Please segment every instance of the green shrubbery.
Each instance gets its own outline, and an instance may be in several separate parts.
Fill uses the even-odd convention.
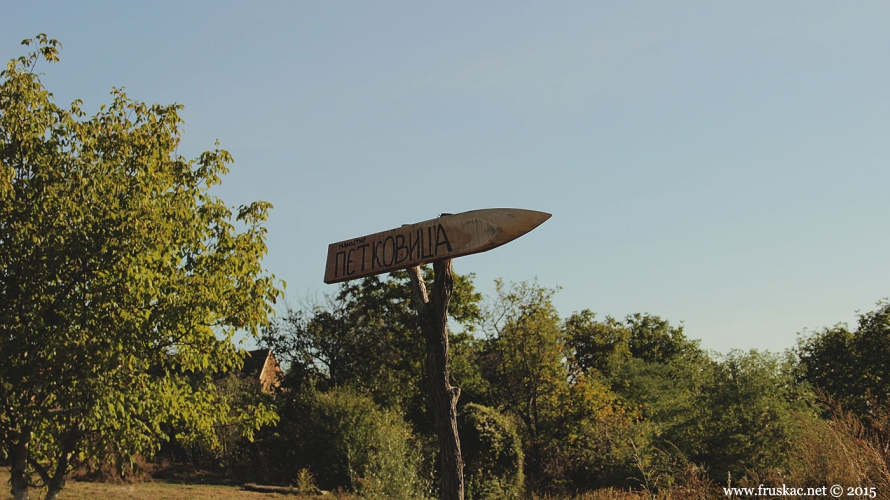
[[[522,443],[512,420],[495,409],[471,403],[463,407],[463,415],[459,422],[461,445],[465,464],[466,500],[508,500],[520,498],[524,488],[523,460]]]
[[[363,496],[382,499],[403,500],[426,498],[429,485],[419,475],[421,459],[418,449],[413,446],[410,429],[397,413],[380,408],[368,397],[347,389],[335,389],[325,393],[316,394],[310,413],[307,417],[305,453],[312,455],[320,487],[345,486]]]

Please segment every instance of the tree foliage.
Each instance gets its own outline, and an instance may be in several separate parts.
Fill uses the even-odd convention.
[[[810,393],[804,388],[795,385],[790,360],[772,353],[753,350],[747,352],[733,351],[714,364],[709,378],[703,388],[695,396],[691,420],[685,422],[687,455],[697,462],[707,464],[713,479],[722,479],[731,473],[733,477],[741,477],[749,471],[762,471],[781,468],[787,465],[787,450],[805,420],[813,416]]]
[[[486,311],[486,333],[488,337],[487,360],[485,368],[486,377],[489,381],[493,399],[503,409],[517,416],[522,422],[529,437],[534,441],[552,423],[548,411],[555,409],[560,394],[568,385],[568,372],[562,360],[564,351],[558,313],[552,303],[552,297],[556,291],[528,283],[509,285],[499,280],[496,283],[496,296]]]
[[[628,359],[633,358],[652,363],[665,363],[682,354],[699,352],[698,342],[687,339],[683,332],[683,326],[674,327],[666,320],[654,315],[637,313],[626,316],[624,323],[609,316],[602,321],[596,321],[596,314],[586,309],[579,313],[575,313],[565,320],[566,342],[574,363],[584,372],[596,372],[606,375],[611,374],[616,367]]]
[[[459,425],[462,453],[466,464],[467,500],[514,500],[520,498],[524,490],[524,483],[522,443],[513,421],[493,408],[471,403],[464,406]]]
[[[767,352],[737,351],[724,355],[703,351],[696,340],[688,339],[681,327],[653,314],[631,314],[620,320],[607,316],[601,319],[588,309],[561,319],[552,301],[556,291],[533,283],[507,283],[499,280],[479,314],[479,335],[464,331],[452,336],[453,375],[461,388],[462,434],[466,454],[469,495],[504,497],[519,494],[519,478],[523,476],[526,490],[539,494],[613,486],[644,485],[652,491],[691,483],[700,485],[749,480],[757,474],[777,473],[795,466],[788,452],[796,447],[817,416],[808,386],[795,383],[794,359]],[[422,345],[392,344],[386,327],[406,339],[418,336],[411,311],[397,312],[408,301],[407,286],[396,278],[387,282],[368,280],[343,287],[335,303],[344,305],[342,312],[331,307],[314,310],[305,324],[317,327],[311,334],[297,333],[308,341],[305,362],[295,364],[315,371],[310,386],[324,391],[345,384],[372,396],[389,380],[357,367],[341,380],[324,343],[348,338],[365,339],[354,343],[347,342],[350,363],[358,359],[383,367],[395,348],[407,359],[422,349]],[[426,387],[415,378],[412,384],[391,383],[393,388],[401,388],[402,405],[392,404],[388,408],[401,409],[421,440],[431,441],[430,429],[411,415],[411,400],[422,398]],[[873,313],[861,323],[879,332],[882,316]],[[338,317],[345,329],[339,332],[329,327],[328,317]],[[866,345],[881,350],[880,337]],[[506,445],[519,444],[521,453]],[[377,325],[362,332],[361,325]],[[853,335],[843,336],[848,346]]]
[[[271,206],[263,201],[240,207],[236,214],[208,191],[226,174],[231,155],[219,148],[201,154],[195,162],[176,154],[181,134],[180,105],[148,105],[132,100],[120,89],[113,89],[110,103],[88,118],[77,100],[67,108],[57,106],[33,69],[39,58],[56,61],[59,44],[43,35],[23,43],[38,43],[37,51],[9,62],[0,79],[0,347],[6,361],[0,365],[0,436],[13,468],[12,482],[15,498],[27,498],[28,471],[37,471],[52,499],[63,486],[66,472],[89,456],[109,452],[150,454],[164,437],[162,423],[179,422],[179,428],[212,437],[212,427],[238,420],[248,430],[275,417],[267,407],[257,405],[244,411],[228,411],[225,400],[197,387],[182,374],[227,371],[241,364],[241,355],[231,339],[240,329],[257,335],[280,292],[260,264],[266,251],[264,221]]]
[[[850,410],[862,417],[883,417],[890,402],[890,362],[886,356],[890,351],[890,301],[878,302],[876,310],[859,315],[857,328],[851,331],[846,324],[839,324],[801,338],[796,351],[801,363],[800,379],[807,381]]]
[[[506,284],[498,279],[496,283],[496,292],[485,311],[484,331],[486,340],[481,359],[483,375],[488,383],[488,404],[500,409],[519,421],[526,459],[526,476],[533,488],[541,490],[571,490],[585,485],[606,484],[620,473],[628,459],[635,433],[636,412],[622,403],[614,392],[594,376],[589,377],[570,362],[566,332],[551,299],[557,291],[531,283]]]
[[[766,470],[787,465],[785,450],[795,438],[803,419],[812,417],[812,398],[807,389],[794,384],[792,360],[765,351],[733,352],[725,356],[709,354],[700,349],[698,342],[685,338],[682,327],[674,327],[666,320],[650,314],[631,314],[622,322],[609,317],[599,322],[592,312],[586,310],[568,317],[565,325],[569,355],[580,372],[590,377],[602,379],[627,404],[640,410],[642,419],[640,433],[636,438],[636,460],[641,467],[658,467],[657,462],[667,456],[681,463],[702,464],[715,480],[725,480],[728,473],[738,478],[753,470]]]
[[[336,295],[325,297],[322,304],[289,310],[282,318],[264,331],[263,342],[279,353],[290,367],[288,384],[293,388],[313,387],[323,391],[332,387],[349,386],[372,395],[375,401],[383,406],[421,412],[425,402],[426,386],[423,382],[425,349],[423,337],[419,330],[406,272],[399,271],[386,278],[375,276],[341,284]],[[470,330],[478,320],[480,296],[473,287],[472,276],[454,275],[454,290],[450,315],[453,321]],[[428,278],[430,269],[424,269]]]
[[[349,388],[335,388],[325,393],[307,392],[305,410],[297,427],[301,440],[301,454],[312,459],[312,467],[316,470],[320,486],[328,488],[343,486],[364,497],[397,500],[424,499],[432,486],[420,476],[420,456],[414,444],[410,428],[395,411],[381,408],[368,397],[361,395]]]

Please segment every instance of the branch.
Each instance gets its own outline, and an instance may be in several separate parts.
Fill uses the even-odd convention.
[[[417,266],[413,266],[407,270],[412,287],[412,297],[419,314],[423,311],[429,302],[426,286],[419,267]]]
[[[51,477],[50,477],[46,468],[41,465],[36,459],[29,455],[28,462],[37,472],[44,484],[44,485],[48,486],[51,481]]]

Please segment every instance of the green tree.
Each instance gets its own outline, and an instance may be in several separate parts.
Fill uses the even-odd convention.
[[[408,413],[410,419],[421,431],[426,428],[425,412],[428,390],[424,378],[425,342],[419,328],[406,272],[398,270],[389,277],[374,276],[341,284],[336,295],[328,297],[318,306],[289,310],[282,318],[264,332],[263,341],[285,359],[288,368],[288,385],[294,389],[311,386],[322,391],[335,387],[348,386],[372,396],[376,403],[388,408],[397,408]],[[449,312],[454,322],[463,326],[464,330],[470,330],[478,320],[480,295],[474,289],[471,275],[454,274],[454,292]],[[465,338],[465,332],[458,332],[455,337]],[[424,269],[428,278],[430,269]]]
[[[556,291],[535,284],[523,283],[506,285],[500,280],[496,280],[496,296],[486,311],[487,322],[486,326],[489,342],[486,369],[494,401],[507,411],[517,416],[523,423],[531,442],[537,442],[538,437],[550,421],[546,412],[555,406],[555,400],[568,382],[568,372],[562,360],[564,352],[558,314],[552,302],[552,297]],[[528,455],[533,459],[540,453],[533,453]]]
[[[280,416],[280,408],[276,403],[274,393],[266,393],[257,379],[246,377],[242,373],[230,372],[227,375],[214,377],[212,385],[204,381],[192,385],[214,393],[213,398],[218,401],[226,401],[230,407],[232,414],[221,420],[209,430],[214,434],[196,433],[191,431],[188,426],[184,429],[173,429],[168,433],[174,436],[179,435],[180,439],[164,444],[160,451],[163,456],[168,450],[175,461],[177,448],[182,448],[187,454],[187,460],[203,470],[210,470],[222,472],[235,479],[253,481],[264,472],[258,466],[256,453],[260,444],[255,441],[254,437],[261,439],[264,432],[254,432],[253,421],[244,414],[254,408],[274,408]],[[269,429],[274,426],[268,425],[262,430]]]
[[[487,404],[499,409],[519,420],[526,459],[526,477],[533,488],[540,490],[569,490],[608,483],[630,458],[630,441],[636,437],[634,423],[637,417],[635,412],[621,403],[614,392],[595,377],[589,377],[570,363],[565,334],[558,314],[552,302],[555,290],[528,283],[506,285],[499,279],[496,283],[496,295],[486,309],[484,326],[487,344],[481,357],[483,374],[490,392]]]
[[[761,471],[785,465],[786,453],[800,426],[799,421],[813,416],[809,391],[793,382],[791,360],[766,352],[733,352],[726,356],[716,358],[701,350],[698,341],[686,338],[682,329],[657,316],[646,314],[629,314],[623,323],[608,317],[598,322],[592,312],[586,310],[567,318],[565,325],[569,357],[576,365],[579,372],[594,379],[601,378],[626,404],[639,409],[643,418],[636,441],[638,465],[644,468],[665,466],[655,462],[668,458],[677,463],[706,464],[714,480],[723,481],[729,471],[737,479],[749,470]],[[662,477],[661,482],[669,485],[683,477]],[[671,470],[670,473],[686,474],[686,470]]]
[[[575,313],[565,320],[564,327],[567,345],[574,364],[585,373],[594,371],[607,376],[611,375],[617,366],[634,357],[648,363],[666,363],[683,353],[696,353],[700,351],[697,341],[687,339],[683,332],[683,326],[673,327],[668,321],[657,316],[646,313],[637,313],[626,316],[624,323],[608,316],[602,321],[596,321],[596,314],[586,309],[579,313]]]
[[[666,362],[685,351],[698,350],[698,342],[689,340],[685,337],[682,326],[674,327],[666,320],[654,315],[635,313],[626,317],[626,323],[630,334],[628,340],[628,348],[632,356],[649,362]]]
[[[232,157],[222,149],[205,152],[194,162],[176,155],[181,132],[180,106],[148,105],[129,99],[121,89],[112,90],[112,102],[87,119],[78,100],[65,109],[56,105],[33,69],[39,58],[57,60],[59,43],[42,35],[23,44],[37,43],[37,51],[11,61],[0,75],[0,348],[0,439],[11,464],[13,497],[28,499],[31,471],[36,472],[53,500],[63,488],[67,472],[87,458],[104,454],[152,453],[165,437],[162,427],[167,422],[187,435],[213,439],[216,425],[239,423],[248,433],[275,415],[263,404],[240,410],[232,408],[221,392],[193,386],[197,373],[226,371],[239,365],[243,357],[231,339],[238,330],[257,335],[280,292],[260,264],[266,250],[263,223],[271,206],[263,201],[240,207],[233,222],[231,210],[208,192],[226,172]]]
[[[641,408],[650,434],[650,446],[639,446],[641,465],[659,468],[666,457],[678,464],[699,464],[705,467],[714,481],[725,481],[729,472],[736,480],[753,471],[761,473],[787,466],[788,451],[806,419],[813,418],[812,399],[807,389],[794,383],[790,360],[769,352],[753,351],[747,352],[735,351],[715,359],[702,352],[687,351],[664,363],[648,362],[638,358],[629,358],[616,369],[612,385],[625,401]],[[662,477],[660,481],[667,485],[682,480],[687,470],[665,470],[662,475],[679,474],[675,477]]]
[[[845,323],[813,333],[800,339],[796,350],[801,369],[800,378],[807,381],[846,408],[855,412],[861,417],[885,419],[890,407],[890,330],[890,302],[882,301],[874,311],[859,315],[857,328],[851,331]]]
[[[624,360],[631,356],[629,345],[631,333],[629,329],[619,321],[609,316],[602,321],[596,321],[596,314],[586,309],[578,313],[574,313],[566,319],[563,326],[566,339],[566,346],[571,356],[571,361],[577,368],[586,373],[595,372],[605,375],[611,374],[614,368]]]
[[[791,360],[769,352],[753,350],[747,352],[733,351],[714,364],[710,379],[695,397],[693,418],[686,422],[685,435],[693,438],[686,444],[688,456],[698,463],[706,463],[713,480],[724,480],[729,472],[738,479],[750,471],[760,472],[786,466],[789,448],[799,431],[804,420],[813,417],[812,398],[806,387],[801,387],[794,383]]]

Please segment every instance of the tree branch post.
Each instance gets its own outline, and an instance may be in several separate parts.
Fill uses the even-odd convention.
[[[448,338],[447,325],[448,309],[453,289],[452,263],[450,258],[433,264],[435,278],[430,298],[419,267],[411,267],[408,271],[420,325],[426,339],[427,351],[426,366],[435,417],[440,453],[440,500],[464,500],[463,460],[461,454],[456,415],[456,406],[461,389],[450,385],[450,367],[448,355]]]

